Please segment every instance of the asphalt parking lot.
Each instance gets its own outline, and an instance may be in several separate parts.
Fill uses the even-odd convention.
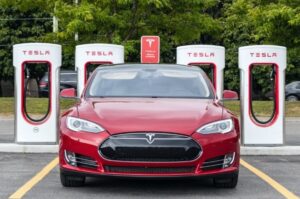
[[[1,171],[0,192],[0,198],[35,198],[39,199],[48,198],[80,198],[84,199],[93,198],[191,198],[289,198],[300,196],[300,172],[299,168],[300,162],[300,156],[242,156],[243,161],[242,165],[249,164],[259,170],[264,174],[254,173],[243,165],[240,169],[240,176],[238,186],[234,189],[219,189],[214,187],[209,179],[205,180],[197,179],[170,179],[166,180],[156,179],[145,179],[105,178],[87,178],[87,182],[84,187],[74,188],[65,188],[60,184],[59,171],[56,160],[52,161],[57,156],[56,154],[16,154],[0,153],[0,167]],[[54,163],[53,169],[46,168],[49,172],[48,175],[39,178],[35,185],[31,178],[38,176],[45,171],[45,166],[51,161]],[[267,179],[264,175],[266,175],[273,180]]]

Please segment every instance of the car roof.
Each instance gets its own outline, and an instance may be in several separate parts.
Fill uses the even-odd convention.
[[[289,83],[288,82],[287,86],[300,83],[300,81],[294,81]]]
[[[115,70],[122,69],[129,69],[136,68],[153,69],[159,68],[168,69],[173,69],[189,71],[201,71],[200,67],[194,66],[188,65],[190,66],[185,65],[171,64],[138,64],[135,63],[131,64],[123,64],[107,65],[105,65],[110,67],[97,67],[96,71],[101,70],[112,70],[117,69]]]

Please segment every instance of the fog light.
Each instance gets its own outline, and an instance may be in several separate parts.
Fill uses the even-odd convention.
[[[76,156],[74,152],[66,151],[65,149],[65,158],[68,163],[73,166],[77,166],[76,161]]]
[[[229,153],[231,154],[226,154],[224,158],[223,167],[223,168],[227,168],[227,167],[231,166],[234,161],[235,155],[235,153]]]

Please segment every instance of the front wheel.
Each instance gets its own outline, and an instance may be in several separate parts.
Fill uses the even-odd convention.
[[[298,101],[298,98],[296,96],[292,95],[291,95],[287,97],[287,101],[293,101],[291,102]]]
[[[234,174],[230,177],[217,177],[213,179],[214,185],[215,187],[222,188],[235,188],[238,182],[238,173],[236,174]]]
[[[81,176],[71,175],[66,174],[62,172],[60,172],[60,176],[61,184],[65,187],[79,187],[84,185],[85,181],[85,176]]]

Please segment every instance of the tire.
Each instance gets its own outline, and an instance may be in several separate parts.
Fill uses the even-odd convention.
[[[213,179],[214,185],[215,187],[220,188],[235,188],[238,182],[238,172],[237,174],[233,174],[232,177],[225,177],[227,178],[221,177],[217,177]]]
[[[65,174],[62,172],[60,172],[60,176],[61,184],[65,187],[79,187],[84,185],[85,181],[85,176],[81,176],[69,175]]]
[[[289,95],[288,97],[287,95],[287,101],[298,101],[298,100],[297,96],[293,95]]]

